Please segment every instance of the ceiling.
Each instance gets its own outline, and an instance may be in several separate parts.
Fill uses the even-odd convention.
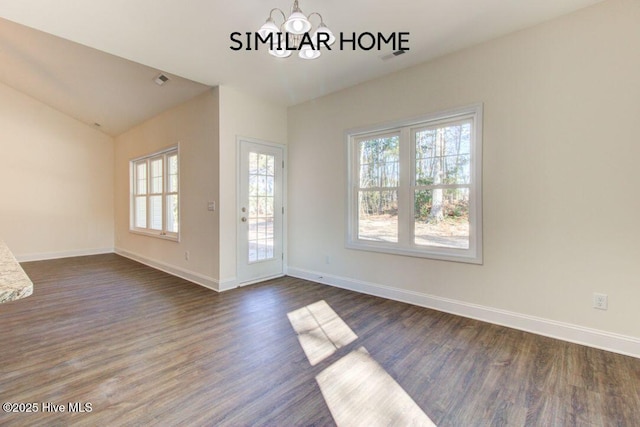
[[[115,136],[144,121],[209,89],[206,85],[168,74],[170,80],[162,86],[155,85],[154,80],[160,71],[131,61],[20,25],[0,19],[0,81],[44,103],[110,135]]]
[[[381,60],[390,50],[340,50],[337,42],[317,60],[306,61],[293,56],[284,60],[270,56],[265,49],[232,51],[230,33],[257,31],[274,7],[289,11],[291,0],[246,0],[233,2],[217,0],[191,0],[183,2],[168,0],[0,0],[0,41],[0,81],[91,125],[98,122],[105,133],[117,135],[137,124],[216,85],[229,85],[287,107],[312,99],[556,17],[596,3],[602,0],[298,0],[304,13],[320,12],[333,34],[409,32],[409,52],[389,61]],[[160,70],[172,78],[166,85],[159,87],[152,82]]]

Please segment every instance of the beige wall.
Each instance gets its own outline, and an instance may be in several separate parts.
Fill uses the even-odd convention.
[[[115,180],[116,184],[116,252],[216,289],[235,287],[236,255],[236,136],[246,136],[267,141],[286,143],[286,109],[269,103],[228,87],[221,86],[180,106],[163,113],[116,138]],[[180,162],[181,172],[180,197],[181,229],[180,242],[166,240],[129,233],[129,160],[180,142]],[[216,212],[207,211],[208,201],[216,202]],[[189,260],[185,259],[185,251],[189,251]]]
[[[236,278],[236,239],[238,215],[236,211],[237,207],[237,190],[236,186],[237,176],[237,136],[254,138],[259,140],[281,144],[287,144],[287,109],[226,86],[220,86],[220,92],[220,247],[220,280],[225,288],[234,286]]]
[[[118,252],[210,287],[216,287],[219,274],[218,243],[218,212],[207,210],[208,201],[218,201],[219,176],[218,171],[218,135],[219,129],[218,90],[214,89],[181,105],[171,109],[124,133],[116,138],[115,167],[115,245]],[[180,143],[180,242],[171,241],[129,232],[129,160]],[[185,259],[185,251],[189,251],[189,260]]]
[[[0,172],[0,239],[4,240],[19,260],[42,259],[104,252],[113,250],[113,161],[114,151],[112,138],[33,99],[0,83],[0,142],[2,150]]]
[[[639,338],[640,265],[638,261],[640,196],[637,162],[640,157],[640,54],[640,3],[632,0],[612,0],[527,30],[289,109],[289,267],[293,270],[325,274],[359,283],[382,285],[381,289],[406,291],[402,295],[428,295],[464,303],[470,307],[481,306]],[[345,129],[420,115],[479,102],[484,102],[484,262],[482,266],[382,254],[345,249]],[[609,294],[609,311],[598,311],[591,307],[592,292]]]

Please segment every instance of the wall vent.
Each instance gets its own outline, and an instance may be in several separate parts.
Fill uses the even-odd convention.
[[[385,61],[392,59],[406,53],[406,50],[398,50],[389,54],[382,56],[381,57],[382,60]]]
[[[154,81],[157,85],[161,86],[163,85],[170,80],[169,77],[162,73],[161,73],[155,77]]]

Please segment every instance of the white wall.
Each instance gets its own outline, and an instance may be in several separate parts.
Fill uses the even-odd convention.
[[[117,252],[209,287],[216,288],[219,275],[218,232],[218,212],[207,211],[208,201],[218,201],[219,174],[218,169],[218,137],[219,127],[218,90],[214,89],[183,104],[173,108],[124,133],[116,138],[115,163],[115,231]],[[180,242],[172,241],[131,233],[129,229],[129,160],[180,143]],[[185,251],[189,251],[189,260],[185,259]]]
[[[0,187],[0,239],[4,240],[19,260],[42,259],[113,251],[113,169],[114,147],[112,138],[5,85],[0,83],[0,142],[1,146]]]
[[[472,312],[507,314],[506,318],[525,320],[548,320],[547,325],[578,325],[583,332],[605,331],[606,335],[631,337],[632,351],[640,355],[640,265],[638,261],[640,196],[637,162],[640,157],[640,52],[640,3],[632,0],[611,0],[573,14],[289,109],[289,266],[292,273],[307,277],[323,274],[326,281],[417,301],[449,303]],[[349,250],[345,249],[345,129],[416,116],[483,101],[484,107],[484,262],[481,266]],[[593,291],[609,295],[609,311],[597,311],[590,306]]]
[[[283,107],[260,99],[227,86],[220,86],[220,201],[219,205],[220,215],[220,281],[223,288],[235,287],[236,278],[236,239],[238,216],[236,211],[237,207],[237,136],[254,138],[259,140],[281,144],[287,144],[287,110]]]

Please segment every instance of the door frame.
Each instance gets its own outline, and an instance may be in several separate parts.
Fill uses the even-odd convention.
[[[249,285],[274,278],[281,277],[287,274],[288,264],[288,256],[287,231],[288,227],[287,196],[287,181],[288,159],[287,145],[268,141],[252,137],[236,136],[236,205],[235,209],[236,241],[236,275],[238,287]],[[282,217],[282,251],[283,255],[282,264],[282,272],[271,276],[241,282],[239,273],[240,269],[240,241],[242,233],[237,221],[241,214],[242,203],[241,196],[241,182],[242,164],[241,147],[243,141],[254,144],[266,146],[272,148],[277,148],[282,150],[282,157],[284,164],[282,171],[282,202],[284,210]]]

